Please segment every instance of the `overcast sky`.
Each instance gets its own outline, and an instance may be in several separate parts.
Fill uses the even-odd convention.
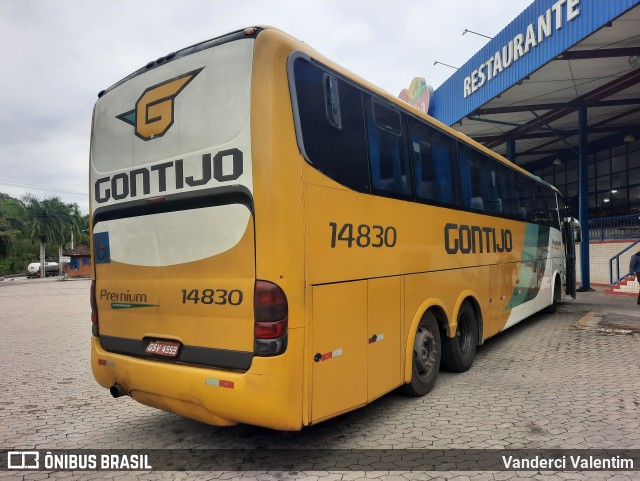
[[[486,43],[487,39],[461,32],[467,28],[493,37],[530,4],[532,0],[398,0],[394,2],[375,0],[253,0],[249,1],[195,0],[0,0],[0,191],[19,198],[29,192],[41,198],[59,196],[66,202],[76,202],[84,213],[88,212],[88,158],[92,108],[99,92],[150,61],[178,49],[251,25],[273,25],[302,40],[338,63],[397,96],[415,76],[424,76],[435,88],[454,72],[450,68],[434,64],[435,60],[459,67]],[[47,187],[53,191],[10,185],[15,183]]]

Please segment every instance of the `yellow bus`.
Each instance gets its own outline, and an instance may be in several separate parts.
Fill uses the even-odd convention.
[[[93,267],[91,364],[95,379],[116,398],[126,394],[141,403],[214,425],[252,424],[282,430],[298,430],[362,406],[399,387],[411,395],[424,395],[433,388],[440,367],[459,372],[471,368],[477,345],[528,316],[559,303],[562,289],[575,289],[570,270],[573,242],[562,242],[562,199],[557,190],[496,154],[328,60],[312,48],[276,29],[261,27],[242,30],[160,57],[99,94],[93,116],[90,162]]]

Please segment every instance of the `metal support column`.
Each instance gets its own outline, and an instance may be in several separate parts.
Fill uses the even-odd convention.
[[[506,147],[507,149],[506,153],[507,155],[506,156],[511,162],[516,163],[516,143],[515,138],[511,137],[509,137],[507,141]]]
[[[590,284],[589,240],[589,196],[588,173],[588,124],[587,109],[585,106],[581,106],[578,111],[579,115],[579,150],[578,167],[579,189],[579,218],[581,229],[580,258],[581,266],[581,286],[579,292],[591,291]]]

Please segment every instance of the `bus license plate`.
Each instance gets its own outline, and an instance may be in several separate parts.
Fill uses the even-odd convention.
[[[156,355],[171,357],[177,356],[180,346],[180,342],[176,341],[153,340],[150,341],[145,350],[146,353]]]

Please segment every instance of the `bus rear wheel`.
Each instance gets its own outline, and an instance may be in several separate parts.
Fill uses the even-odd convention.
[[[470,368],[474,360],[478,341],[478,326],[475,313],[472,307],[467,303],[462,305],[458,316],[456,334],[453,338],[445,338],[443,345],[442,363],[444,368],[450,371],[457,372],[465,372]]]
[[[439,370],[441,358],[441,343],[440,334],[437,322],[432,313],[427,312],[420,322],[417,329],[414,340],[412,359],[412,374],[410,383],[403,386],[403,392],[409,395],[416,396],[423,396],[430,392],[435,384]]]

